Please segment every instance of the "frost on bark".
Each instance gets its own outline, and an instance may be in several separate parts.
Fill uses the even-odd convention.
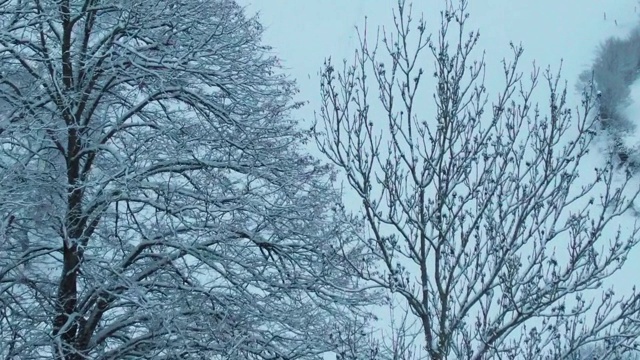
[[[366,301],[349,271],[363,262],[333,187],[331,170],[302,152],[301,147],[308,137],[290,117],[296,85],[281,74],[278,61],[261,42],[262,29],[256,18],[245,17],[242,8],[230,0],[58,0],[0,0],[0,318],[0,357],[7,359],[183,359],[312,358],[336,345],[328,335],[353,322],[349,311]]]
[[[376,43],[364,32],[353,62],[338,67],[328,59],[323,69],[321,87],[322,105],[315,128],[319,149],[345,173],[346,180],[361,203],[361,219],[369,229],[361,242],[380,265],[360,272],[360,276],[404,300],[422,335],[415,344],[424,348],[423,356],[430,359],[579,359],[583,347],[599,345],[598,359],[609,359],[635,348],[639,332],[640,306],[636,289],[621,288],[623,296],[601,286],[621,267],[640,238],[633,216],[626,217],[620,229],[614,223],[625,215],[638,191],[628,177],[618,178],[610,162],[596,163],[587,154],[594,135],[595,118],[592,112],[596,95],[588,88],[580,105],[573,110],[558,75],[535,68],[530,78],[516,70],[523,49],[512,44],[513,60],[504,62],[504,88],[490,91],[484,87],[485,60],[474,58],[479,32],[465,30],[467,1],[447,1],[439,32],[430,37],[425,20],[412,17],[409,5],[401,0],[394,16],[394,32],[379,30]],[[541,83],[548,91],[548,102],[544,107],[532,103],[534,89]],[[403,359],[402,355],[390,350],[388,358]],[[431,81],[434,85],[432,92],[424,87]]]

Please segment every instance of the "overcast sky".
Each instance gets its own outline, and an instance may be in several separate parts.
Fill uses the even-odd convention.
[[[471,0],[469,29],[480,29],[481,36],[479,48],[486,50],[486,59],[490,67],[498,68],[500,59],[509,54],[509,42],[522,43],[525,49],[521,70],[529,70],[532,60],[542,66],[550,65],[557,67],[560,59],[564,59],[564,76],[570,83],[572,89],[579,73],[590,65],[595,49],[600,42],[613,35],[624,36],[637,21],[639,15],[635,12],[638,0]],[[312,119],[313,110],[318,108],[319,88],[318,72],[325,57],[331,56],[335,59],[349,58],[358,42],[354,27],[363,25],[367,15],[370,28],[380,25],[390,27],[392,19],[391,11],[396,5],[398,0],[240,0],[241,4],[247,5],[250,12],[259,11],[262,22],[266,27],[265,42],[273,47],[288,68],[290,74],[298,80],[301,90],[301,98],[312,103],[300,112],[304,118]],[[432,26],[437,26],[443,0],[419,0],[414,3],[414,14],[422,13]]]

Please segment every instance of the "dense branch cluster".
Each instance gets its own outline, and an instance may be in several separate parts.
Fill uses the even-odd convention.
[[[383,265],[362,270],[359,275],[403,300],[417,325],[407,328],[405,321],[396,332],[406,335],[417,329],[422,335],[415,341],[428,359],[580,359],[594,343],[600,346],[595,358],[610,359],[637,347],[640,304],[636,291],[616,298],[612,290],[600,290],[604,282],[621,267],[640,238],[633,221],[616,232],[615,223],[626,215],[639,190],[630,177],[618,174],[610,161],[597,165],[587,163],[598,120],[593,110],[598,98],[593,87],[583,89],[581,105],[573,109],[557,74],[535,68],[528,80],[516,69],[523,49],[512,44],[513,60],[503,62],[504,87],[497,94],[484,87],[485,60],[473,60],[480,33],[466,30],[468,1],[447,2],[438,34],[428,35],[426,21],[412,17],[411,7],[400,0],[393,32],[382,31],[373,46],[365,31],[353,62],[338,70],[330,60],[325,63],[321,82],[322,106],[316,128],[316,139],[322,152],[345,173],[347,182],[361,202],[361,217],[371,236],[361,238],[370,254]],[[549,101],[544,107],[533,103],[539,82],[547,88]],[[397,352],[397,337],[388,348],[392,358],[407,359],[407,353]],[[432,80],[434,92],[424,89]]]
[[[290,101],[296,90],[294,83],[280,74],[278,61],[261,42],[262,27],[233,1],[147,0],[107,1],[98,0],[28,1],[7,0],[0,2],[0,146],[1,226],[0,289],[0,357],[7,359],[114,359],[291,358],[314,356],[336,345],[327,335],[352,323],[354,310],[365,300],[348,269],[361,263],[336,191],[332,188],[330,170],[300,150],[306,136],[290,118],[290,111],[300,105]]]

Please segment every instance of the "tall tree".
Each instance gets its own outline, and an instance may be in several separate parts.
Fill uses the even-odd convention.
[[[616,297],[611,289],[601,289],[602,283],[622,266],[633,247],[640,241],[638,228],[630,214],[624,228],[616,230],[615,219],[625,215],[639,191],[627,176],[617,176],[610,163],[585,163],[596,124],[591,110],[595,101],[592,89],[585,89],[581,105],[572,110],[558,75],[535,68],[529,80],[516,69],[523,50],[513,44],[513,61],[504,63],[504,87],[491,93],[497,96],[491,104],[484,80],[486,68],[483,58],[473,60],[480,33],[466,30],[468,0],[447,1],[438,34],[428,35],[425,19],[412,17],[410,5],[401,0],[394,16],[395,32],[379,32],[381,42],[372,42],[364,32],[353,63],[337,69],[329,59],[322,70],[322,106],[315,128],[318,147],[343,173],[361,205],[361,218],[371,234],[361,242],[383,268],[370,267],[359,275],[404,300],[422,335],[417,345],[424,346],[426,359],[574,359],[587,344],[602,341],[604,347],[597,353],[600,359],[612,359],[614,354],[633,349],[640,332],[640,301],[635,290]],[[536,86],[542,81],[548,88],[549,103],[543,108],[532,103]],[[436,88],[431,92],[424,87],[432,78]],[[392,352],[391,358],[402,359],[402,354]]]
[[[337,345],[328,335],[352,324],[354,309],[367,300],[349,269],[363,261],[332,183],[332,171],[300,150],[309,133],[300,131],[289,112],[299,104],[292,102],[296,84],[281,74],[278,61],[261,42],[262,26],[232,0],[34,0],[1,0],[0,9],[0,213],[2,217],[0,255],[0,357],[7,359],[181,359],[314,358]]]

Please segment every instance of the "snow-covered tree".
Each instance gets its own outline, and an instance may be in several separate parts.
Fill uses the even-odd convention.
[[[615,155],[617,162],[628,171],[635,172],[638,168],[638,154],[636,143],[630,136],[636,130],[635,119],[629,118],[624,109],[634,100],[630,98],[630,87],[637,79],[640,72],[640,27],[636,26],[626,38],[611,37],[600,45],[596,53],[596,58],[592,67],[581,74],[578,83],[579,88],[592,85],[597,89],[598,97],[596,104],[599,118],[599,130],[609,144],[608,151]]]
[[[257,19],[244,16],[243,9],[231,0],[0,0],[0,356],[4,359],[282,359],[315,358],[338,345],[329,335],[354,324],[354,312],[368,300],[351,274],[364,260],[333,184],[331,169],[301,151],[309,133],[300,131],[290,114],[296,84],[281,74],[279,62],[261,42],[262,28]]]
[[[369,228],[361,243],[379,263],[360,272],[360,276],[404,301],[421,332],[420,341],[426,359],[572,359],[594,343],[607,344],[595,359],[610,359],[613,352],[631,351],[640,333],[640,294],[630,288],[618,295],[602,284],[620,269],[640,238],[637,225],[627,211],[638,192],[637,185],[613,170],[612,162],[588,154],[596,123],[593,110],[596,94],[592,87],[583,92],[582,102],[574,110],[558,74],[534,68],[530,78],[516,70],[523,49],[512,44],[513,60],[503,62],[504,86],[500,89],[485,89],[484,77],[487,70],[483,58],[473,59],[480,33],[466,30],[468,0],[446,2],[439,33],[428,35],[426,21],[412,17],[410,6],[401,0],[394,15],[395,31],[380,31],[376,43],[364,32],[353,62],[339,69],[328,59],[323,69],[321,86],[322,104],[315,127],[318,148],[343,171],[347,181],[360,204],[361,221]],[[548,104],[541,106],[532,103],[540,82],[547,88]],[[433,93],[424,87],[431,81],[434,85]],[[626,215],[623,228],[615,224]]]
[[[609,38],[600,47],[592,70],[585,73],[589,78],[592,72],[602,95],[600,107],[603,116],[606,118],[616,117],[619,113],[620,108],[629,103],[629,85],[634,82],[637,77],[640,64],[640,32],[637,28],[631,35],[629,39]]]

